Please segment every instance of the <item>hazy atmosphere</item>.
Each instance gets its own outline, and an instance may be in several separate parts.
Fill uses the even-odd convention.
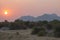
[[[44,14],[45,13],[50,14],[54,13],[58,15],[60,15],[60,0],[0,0],[0,21],[7,20],[12,21],[16,19],[21,17],[22,16],[28,15],[35,16],[39,16]],[[4,10],[8,10],[8,14],[6,15],[4,15]]]
[[[0,0],[0,40],[60,40],[60,0]]]

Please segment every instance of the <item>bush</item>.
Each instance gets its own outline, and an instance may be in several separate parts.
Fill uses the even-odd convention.
[[[41,27],[39,32],[38,35],[39,36],[45,36],[47,33],[45,29],[46,28]]]
[[[19,32],[16,32],[16,35],[19,35]]]
[[[40,31],[38,34],[38,36],[45,36],[46,34],[46,32],[44,31]]]
[[[40,28],[36,27],[34,27],[31,34],[37,34],[40,30]]]
[[[54,31],[54,37],[60,37],[60,27],[56,27]]]
[[[39,36],[45,36],[46,34],[45,28],[41,27],[35,27],[32,32],[31,34],[37,34]]]

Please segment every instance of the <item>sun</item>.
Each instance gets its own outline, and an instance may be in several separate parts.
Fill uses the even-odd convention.
[[[6,10],[5,12],[6,16],[8,13]]]
[[[6,11],[5,9],[4,14],[7,15],[8,13],[7,9]]]

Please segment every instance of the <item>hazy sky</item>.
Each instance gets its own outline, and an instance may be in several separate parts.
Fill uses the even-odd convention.
[[[60,0],[0,0],[0,21],[3,20],[7,19],[5,20],[11,20],[9,21],[14,20],[20,17],[25,15],[38,16],[43,15],[45,13],[50,13],[48,14],[55,13],[58,15],[60,15]],[[4,15],[3,13],[3,9],[4,11],[5,9],[9,10],[8,14],[9,13],[8,15]]]

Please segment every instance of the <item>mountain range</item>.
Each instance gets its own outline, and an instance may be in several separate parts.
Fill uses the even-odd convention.
[[[45,14],[37,17],[29,16],[23,16],[19,18],[19,20],[28,21],[49,21],[56,20],[60,20],[60,16],[59,16],[55,14]]]

